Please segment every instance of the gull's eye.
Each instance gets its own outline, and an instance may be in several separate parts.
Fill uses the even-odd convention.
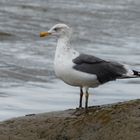
[[[55,30],[56,32],[60,29],[58,28],[54,28],[54,32]]]

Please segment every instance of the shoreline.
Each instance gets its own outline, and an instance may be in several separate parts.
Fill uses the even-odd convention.
[[[84,109],[72,109],[61,111],[45,113],[37,114],[29,114],[25,116],[15,118],[0,122],[0,139],[3,140],[86,140],[84,139],[91,140],[120,140],[118,139],[125,140],[138,140],[140,136],[140,99],[135,100],[127,101],[113,104],[98,106],[89,107],[88,111],[89,112],[85,113]]]

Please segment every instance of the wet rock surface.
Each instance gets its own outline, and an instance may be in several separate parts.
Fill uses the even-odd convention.
[[[127,102],[109,105],[102,106],[98,106],[90,107],[86,113],[84,109],[71,109],[63,111],[39,114],[38,115],[32,114],[26,116],[5,121],[0,123],[0,139],[3,140],[138,140],[140,137],[140,99],[132,100]]]

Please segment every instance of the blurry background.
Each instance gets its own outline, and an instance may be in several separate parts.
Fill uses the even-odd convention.
[[[106,59],[110,59],[124,63],[129,65],[137,70],[140,70],[140,0],[85,0],[87,1],[79,0],[25,0],[1,0],[0,3],[0,120],[3,120],[12,117],[24,115],[30,113],[35,113],[74,108],[78,106],[79,100],[79,88],[72,87],[65,84],[56,78],[53,69],[53,60],[56,43],[56,39],[48,38],[40,38],[38,34],[42,31],[46,31],[55,24],[60,23],[64,23],[73,28],[73,33],[72,44],[74,48],[81,52],[85,52]],[[131,99],[140,98],[140,79],[128,79],[126,80],[118,80],[115,82],[108,83],[95,89],[90,89],[91,95],[89,105],[96,105],[112,103]]]

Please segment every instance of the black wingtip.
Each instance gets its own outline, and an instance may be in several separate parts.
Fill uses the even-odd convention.
[[[139,72],[135,70],[133,70],[134,74],[135,75],[140,77],[140,72]]]

